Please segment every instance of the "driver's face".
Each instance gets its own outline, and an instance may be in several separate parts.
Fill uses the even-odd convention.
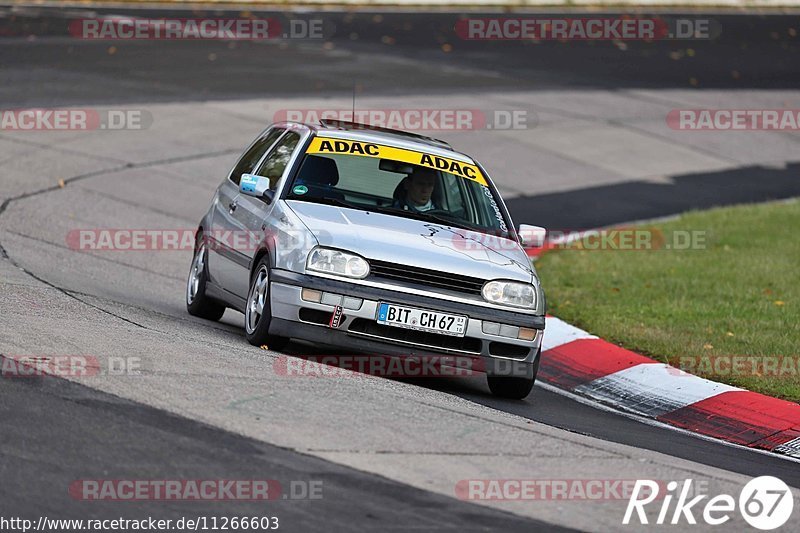
[[[416,174],[412,176],[406,186],[408,197],[415,205],[426,205],[430,200],[433,192],[435,181],[435,175],[426,173],[424,174]]]

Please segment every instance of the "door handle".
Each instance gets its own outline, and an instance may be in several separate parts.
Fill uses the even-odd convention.
[[[238,205],[238,204],[235,199],[229,203],[229,212],[232,213],[237,209]]]

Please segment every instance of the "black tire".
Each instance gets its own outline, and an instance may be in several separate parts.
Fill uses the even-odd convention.
[[[271,335],[268,333],[271,320],[271,313],[269,287],[270,271],[269,258],[265,255],[258,263],[252,275],[246,303],[245,316],[245,325],[246,337],[249,343],[255,346],[266,346],[270,349],[281,350],[287,346],[290,340],[289,338]]]
[[[536,376],[538,372],[541,350],[539,350],[534,362],[530,367],[526,376],[522,377],[487,375],[487,380],[489,388],[493,395],[504,398],[510,399],[521,400],[527,397],[530,393],[535,383]]]
[[[226,306],[206,296],[206,284],[209,278],[207,261],[208,257],[208,251],[202,233],[198,233],[196,246],[187,282],[186,298],[187,310],[190,315],[217,322],[224,314]]]

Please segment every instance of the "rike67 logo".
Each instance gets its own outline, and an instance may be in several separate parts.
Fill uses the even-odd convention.
[[[627,506],[622,524],[628,525],[635,516],[640,524],[647,525],[654,517],[648,514],[645,507],[654,502],[659,502],[653,507],[658,509],[658,514],[653,523],[660,525],[667,524],[697,524],[697,517],[701,518],[706,524],[714,526],[725,524],[731,520],[737,508],[737,500],[732,496],[724,493],[710,498],[708,494],[692,495],[692,479],[686,479],[681,486],[676,480],[666,484],[666,493],[662,493],[663,483],[650,480],[637,480]],[[762,476],[751,480],[742,489],[738,498],[738,511],[746,522],[754,528],[761,530],[774,530],[786,524],[793,512],[793,496],[789,487],[780,479],[770,476]]]

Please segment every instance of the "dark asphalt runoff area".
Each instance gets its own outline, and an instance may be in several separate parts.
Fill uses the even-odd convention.
[[[325,19],[326,38],[266,46],[245,42],[181,42],[147,41],[116,43],[70,39],[67,26],[70,19],[87,15],[79,9],[0,8],[0,108],[218,101],[268,97],[350,95],[355,83],[358,94],[395,95],[401,100],[406,92],[576,90],[687,89],[687,63],[672,60],[669,53],[687,46],[673,41],[614,43],[573,43],[465,42],[452,35],[457,13],[302,13],[302,17]],[[524,531],[552,529],[550,525],[408,486],[384,478],[257,441],[54,377],[37,379],[0,379],[0,515],[37,516],[44,514],[66,518],[223,515],[267,516],[275,512],[289,531]],[[696,208],[800,196],[800,162],[782,169],[759,167],[676,176],[672,185],[637,182],[590,186],[575,191],[520,195],[507,201],[515,222],[562,228],[581,228],[670,215]],[[417,380],[414,384],[438,389],[486,406],[573,432],[641,448],[751,476],[776,475],[794,487],[800,487],[798,464],[655,427],[584,405],[538,387],[525,402],[497,400],[468,383]],[[797,89],[800,85],[800,42],[787,36],[798,24],[796,15],[710,14],[725,29],[717,40],[693,42],[692,72],[703,72],[700,89]],[[173,479],[194,478],[324,480],[325,498],[317,501],[195,503],[157,502],[141,503],[79,502],[64,489],[76,479],[107,476],[111,464],[116,477]],[[107,8],[91,10],[93,14],[135,14],[139,16],[236,16],[239,12],[211,11],[140,11]],[[493,76],[415,76],[416,60],[450,69],[492,70]],[[390,66],[369,58],[355,62],[336,53],[342,49],[356,53],[376,52],[408,61]],[[253,12],[265,16],[286,17],[278,12]]]
[[[281,531],[464,531],[475,532],[499,530],[521,532],[538,529],[558,531],[567,530],[418,489],[312,457],[253,440],[53,377],[0,379],[0,418],[4,422],[0,442],[0,516],[15,516],[35,520],[40,516],[63,519],[142,519],[151,516],[160,520],[205,517],[278,517]],[[116,479],[145,480],[276,480],[280,488],[275,500],[249,502],[232,499],[217,502],[197,501],[152,502],[148,501],[87,501],[66,489],[80,480],[107,480],[110,464]]]

